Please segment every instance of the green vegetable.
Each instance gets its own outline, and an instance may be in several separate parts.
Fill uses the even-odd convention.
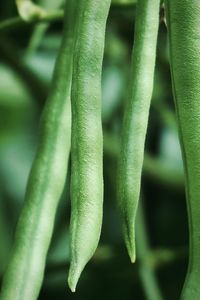
[[[51,240],[57,206],[63,190],[67,171],[68,159],[70,150],[71,128],[71,108],[70,101],[72,70],[73,37],[74,7],[73,0],[68,0],[66,7],[64,33],[61,47],[56,64],[49,98],[47,102],[42,116],[38,148],[34,162],[31,171],[28,182],[24,205],[16,231],[13,254],[3,280],[2,290],[0,300],[32,300],[37,299],[43,279],[46,257],[49,246]]]
[[[79,2],[79,22],[77,27],[74,54],[74,60],[72,90],[72,167],[71,190],[72,201],[71,228],[71,262],[68,281],[71,290],[74,291],[79,277],[86,264],[95,252],[99,239],[101,229],[102,221],[103,189],[103,174],[102,169],[103,161],[103,145],[101,115],[101,75],[103,54],[104,50],[105,28],[111,0],[83,0]]]
[[[186,182],[186,192],[189,220],[190,242],[190,250],[188,271],[182,294],[182,299],[187,300],[197,300],[200,296],[200,286],[199,282],[200,272],[200,66],[200,1],[196,0],[192,1],[184,0],[166,0],[167,12],[167,20],[169,35],[171,72],[173,84],[173,88],[179,129],[179,133],[182,150],[182,154],[184,163]]]
[[[126,245],[132,262],[135,262],[135,221],[140,191],[141,176],[144,154],[144,147],[149,113],[150,101],[152,96],[154,72],[159,18],[159,12],[160,0],[140,0],[138,4],[136,20],[135,39],[132,57],[131,75],[128,100],[125,109],[122,132],[118,171],[118,200],[123,222],[123,227]]]

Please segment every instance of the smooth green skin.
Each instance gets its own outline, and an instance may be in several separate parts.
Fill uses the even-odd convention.
[[[102,221],[103,199],[103,143],[101,117],[101,76],[103,55],[104,51],[105,28],[111,0],[81,0],[79,3],[79,22],[77,27],[74,54],[72,89],[72,167],[71,188],[72,206],[70,230],[71,232],[71,263],[69,273],[68,282],[72,291],[75,291],[77,282],[83,269],[94,253],[97,247],[100,235]]]
[[[173,88],[179,129],[179,133],[185,170],[187,203],[189,220],[190,242],[190,250],[188,271],[181,298],[185,300],[200,300],[200,0],[195,0],[191,1],[185,0],[166,0],[167,12],[167,19],[169,35],[171,72],[172,76]]]
[[[72,41],[73,7],[71,7],[72,0],[68,0],[67,5],[64,34],[61,47],[56,64],[53,79],[51,92],[42,116],[38,149],[36,155],[29,178],[25,198],[24,206],[17,226],[13,252],[11,259],[3,279],[2,289],[0,297],[1,300],[32,300],[37,299],[41,286],[43,280],[46,257],[52,235],[57,206],[63,190],[65,182],[71,141],[71,106],[70,101],[72,70]]]
[[[134,262],[136,257],[135,242],[135,221],[140,191],[141,177],[144,154],[144,147],[149,113],[150,103],[152,95],[155,63],[157,39],[159,20],[159,14],[160,0],[140,0],[138,3],[136,21],[135,38],[132,56],[131,74],[128,100],[125,109],[122,132],[118,171],[118,198],[119,206],[122,217],[124,236],[128,252],[132,262]]]

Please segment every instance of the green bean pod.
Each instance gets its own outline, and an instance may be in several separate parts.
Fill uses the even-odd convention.
[[[150,103],[152,95],[156,52],[157,39],[159,20],[159,12],[160,0],[139,0],[137,10],[134,45],[132,55],[131,76],[130,80],[129,93],[125,109],[122,130],[120,153],[118,165],[118,199],[119,207],[122,217],[124,237],[128,252],[132,262],[135,262],[135,221],[140,191],[141,177],[144,154],[144,147],[149,113]]]
[[[111,0],[81,0],[79,3],[79,23],[77,27],[74,54],[72,89],[72,167],[71,188],[72,206],[70,230],[71,232],[71,263],[69,273],[68,282],[72,291],[74,291],[79,277],[86,264],[95,252],[99,240],[102,222],[103,198],[103,145],[101,115],[101,74],[104,49],[105,31],[106,22]]]
[[[191,1],[185,0],[166,0],[167,16],[167,21],[169,36],[171,73],[173,86],[173,90],[176,108],[177,117],[178,121],[179,133],[185,172],[186,186],[186,193],[189,222],[190,243],[189,250],[189,263],[188,270],[182,294],[182,299],[187,300],[196,300],[200,299],[200,286],[199,282],[200,274],[200,1],[196,0]]]
[[[50,95],[45,106],[41,121],[39,143],[28,181],[24,205],[19,220],[16,231],[13,253],[9,264],[4,276],[0,298],[2,300],[32,300],[37,299],[42,283],[47,253],[52,235],[56,211],[59,200],[63,191],[66,177],[71,141],[71,106],[70,101],[72,72],[73,50],[73,35],[74,7],[73,0],[68,0],[66,6],[64,32],[61,46],[56,63],[55,68]]]

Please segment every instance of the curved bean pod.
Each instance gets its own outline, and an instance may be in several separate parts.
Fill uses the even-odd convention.
[[[140,0],[138,4],[136,20],[135,37],[134,46],[132,56],[131,76],[130,80],[129,95],[125,110],[122,130],[121,145],[118,168],[118,201],[123,223],[123,228],[125,241],[131,261],[135,262],[135,221],[140,191],[141,176],[144,154],[144,148],[151,97],[152,97],[153,83],[156,51],[159,17],[159,12],[160,0]]]
[[[81,0],[79,3],[79,23],[77,28],[74,55],[72,90],[72,168],[71,189],[72,205],[71,222],[70,226],[71,230],[71,263],[69,273],[68,282],[72,291],[74,291],[79,277],[86,264],[95,252],[99,240],[102,222],[103,196],[103,145],[101,115],[101,73],[104,48],[105,28],[111,0]]]
[[[200,298],[200,286],[199,282],[200,274],[200,29],[200,2],[197,0],[192,1],[182,0],[166,0],[167,14],[167,21],[169,34],[171,71],[178,123],[180,140],[182,149],[182,153],[184,164],[186,183],[186,193],[189,221],[190,243],[189,266],[182,294],[182,299],[187,300],[196,300]]]
[[[2,300],[32,300],[37,299],[43,279],[46,257],[52,234],[57,206],[64,187],[67,169],[71,140],[71,106],[70,101],[72,70],[72,59],[74,7],[73,0],[69,0],[66,5],[65,24],[64,33],[61,48],[56,63],[50,95],[47,102],[42,116],[39,140],[39,143],[29,178],[25,197],[25,201],[16,231],[13,253],[8,267],[4,276],[0,298]]]

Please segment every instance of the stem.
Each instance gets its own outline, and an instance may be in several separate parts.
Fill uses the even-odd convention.
[[[32,56],[39,46],[50,24],[48,23],[44,23],[46,24],[37,24],[34,28],[30,38],[29,42],[27,46],[26,53],[26,58]],[[51,10],[55,10],[60,9],[62,2],[62,0],[52,1],[46,1],[42,0],[38,3],[40,4],[46,9]]]
[[[136,241],[138,257],[140,265],[139,266],[139,273],[143,286],[146,297],[147,300],[162,300],[163,298],[160,291],[157,280],[155,272],[153,267],[154,266],[149,263],[147,258],[148,258],[151,251],[149,244],[146,228],[144,217],[143,205],[144,204],[140,203],[138,209],[137,219],[136,234]]]
[[[28,22],[32,20],[36,20],[45,17],[48,12],[44,9],[38,5],[36,5],[30,0],[16,0],[16,3],[19,14],[22,18],[23,19]]]
[[[60,10],[52,11],[50,12],[46,11],[46,14],[36,19],[32,19],[27,22],[22,17],[18,16],[6,19],[6,20],[0,22],[0,34],[7,31],[11,30],[15,30],[18,28],[26,26],[32,26],[39,23],[47,23],[59,21],[62,21],[64,16],[64,12],[61,8]],[[113,1],[111,8],[118,9],[128,9],[135,8],[137,2],[133,0],[128,3],[124,2],[120,0],[121,1]]]
[[[11,30],[14,30],[20,27],[33,25],[39,23],[46,23],[58,21],[63,20],[64,15],[64,11],[60,9],[60,10],[50,12],[46,13],[46,15],[36,20],[34,19],[28,21],[30,22],[26,22],[22,17],[16,17],[10,18],[1,22],[0,23],[0,33],[3,32]]]

